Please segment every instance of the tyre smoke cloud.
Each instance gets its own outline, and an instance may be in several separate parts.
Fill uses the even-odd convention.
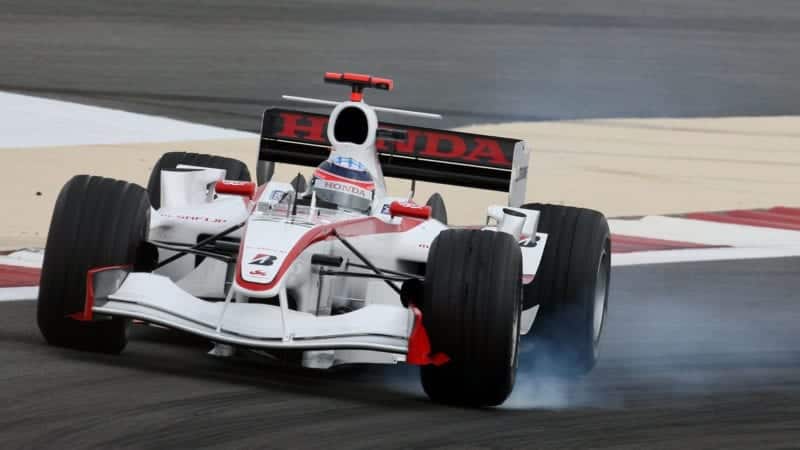
[[[608,313],[601,340],[598,364],[588,375],[571,379],[553,376],[552,357],[530,338],[524,340],[514,391],[501,408],[526,409],[605,408],[612,409],[646,406],[660,407],[681,401],[701,402],[717,396],[724,398],[733,393],[754,392],[798,385],[791,375],[793,368],[800,367],[800,354],[797,350],[797,321],[800,316],[800,302],[794,302],[789,311],[773,306],[787,298],[797,298],[799,259],[757,261],[762,267],[756,272],[750,265],[754,262],[690,263],[617,268],[613,270]],[[766,289],[759,272],[768,271],[772,279],[781,282]]]

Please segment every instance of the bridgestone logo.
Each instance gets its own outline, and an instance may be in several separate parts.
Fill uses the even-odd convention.
[[[278,257],[270,255],[262,254],[257,254],[248,264],[254,265],[271,266]]]

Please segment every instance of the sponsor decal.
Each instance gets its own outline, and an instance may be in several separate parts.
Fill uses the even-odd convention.
[[[279,116],[281,124],[274,136],[280,138],[298,139],[320,144],[329,145],[326,135],[328,117],[321,115],[300,114],[293,112],[281,112]]]
[[[372,199],[372,193],[355,185],[338,181],[327,180],[322,178],[317,178],[314,183],[314,187],[318,188],[346,193],[370,200]]]
[[[386,215],[390,214],[390,205],[388,204],[384,204],[381,209],[381,212],[379,213]]]
[[[370,190],[374,189],[374,181],[364,181],[351,178],[335,174],[321,168],[317,168],[314,173],[314,177],[329,181],[338,181],[357,186],[364,189]]]
[[[279,190],[275,190],[271,192],[270,196],[270,200],[277,201],[275,202],[280,201],[283,197],[285,193],[284,191]]]
[[[423,128],[418,128],[381,122],[380,126],[400,129],[407,131],[407,139],[403,141],[388,141],[381,139],[376,140],[377,150],[382,153],[393,153],[423,157],[432,159],[503,168],[512,167],[514,140]],[[280,110],[272,111],[274,115],[272,126],[274,130],[271,137],[291,139],[322,145],[330,145],[326,135],[328,116]]]
[[[179,215],[161,214],[165,217],[181,220],[197,222],[220,223],[225,223],[229,220],[222,218],[218,218],[202,216]]]
[[[511,167],[511,159],[503,150],[498,141],[490,138],[475,136],[466,137],[455,133],[414,129],[409,129],[407,141],[394,142],[391,147],[385,140],[376,141],[376,147],[380,153],[395,153],[445,160],[475,164],[487,164],[492,166],[505,167]]]
[[[249,262],[250,265],[254,265],[269,266],[273,265],[277,257],[269,254],[259,253]]]
[[[248,273],[252,276],[259,277],[266,277],[266,272],[263,271],[258,269],[254,269],[256,270],[252,270]]]

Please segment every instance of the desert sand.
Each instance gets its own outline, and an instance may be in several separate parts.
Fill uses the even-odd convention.
[[[467,131],[526,139],[532,152],[527,195],[528,200],[591,207],[612,216],[658,214],[789,205],[800,205],[800,117],[769,118],[649,119],[599,120],[564,122],[513,123],[467,127]],[[247,163],[255,175],[257,138],[243,138],[201,141],[0,149],[0,165],[3,175],[0,203],[4,212],[0,227],[0,249],[44,246],[52,208],[61,186],[74,174],[96,174],[145,184],[154,163],[163,152],[176,150],[210,153],[238,158]],[[415,200],[423,203],[434,190],[443,194],[452,224],[483,223],[486,205],[506,202],[505,193],[419,183]],[[299,171],[308,175],[310,168],[280,165],[276,177],[288,180]],[[408,192],[409,182],[390,179],[390,191],[400,196]]]

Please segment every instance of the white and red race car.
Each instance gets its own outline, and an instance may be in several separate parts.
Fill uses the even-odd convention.
[[[609,230],[603,214],[583,208],[524,203],[529,157],[524,141],[379,122],[376,114],[434,115],[367,105],[363,99],[364,88],[392,89],[392,80],[356,74],[326,73],[326,81],[351,86],[351,99],[341,102],[285,97],[334,108],[329,115],[272,108],[264,112],[259,152],[258,185],[251,180],[245,163],[228,158],[186,153],[167,153],[156,163],[147,189],[131,183],[87,175],[73,177],[62,189],[55,206],[45,252],[37,314],[39,328],[49,344],[118,354],[126,346],[128,324],[135,319],[201,336],[213,343],[212,355],[230,356],[238,349],[250,349],[282,358],[290,356],[306,367],[321,368],[358,363],[406,363],[420,366],[423,389],[436,402],[477,406],[501,404],[513,389],[521,336],[529,335],[567,372],[584,373],[594,366],[607,303],[610,262]],[[508,204],[487,207],[485,225],[450,228],[441,196],[435,194],[424,204],[415,203],[412,193],[396,197],[387,192],[384,176],[509,192]],[[316,167],[308,184],[300,174],[291,183],[272,180],[276,162]]]

